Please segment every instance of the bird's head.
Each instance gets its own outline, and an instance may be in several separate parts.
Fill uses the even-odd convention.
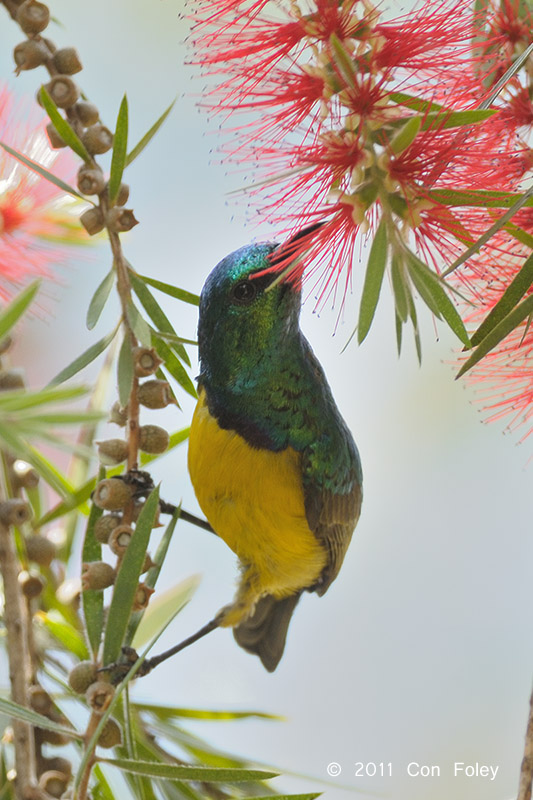
[[[201,294],[199,324],[199,353],[202,364],[202,374],[208,371],[212,374],[223,368],[226,377],[230,363],[232,371],[259,363],[267,352],[271,356],[299,334],[299,317],[301,301],[301,283],[289,275],[291,264],[301,257],[309,245],[309,239],[317,226],[306,229],[282,244],[266,243],[247,245],[226,256],[209,274]]]

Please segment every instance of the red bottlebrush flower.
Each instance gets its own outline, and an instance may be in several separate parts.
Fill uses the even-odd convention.
[[[73,218],[66,210],[63,192],[50,182],[28,169],[0,148],[0,298],[8,299],[16,289],[32,278],[42,276],[54,279],[57,266],[66,263],[66,254],[63,244],[80,244],[86,239]],[[67,180],[75,169],[74,164],[68,153],[57,154],[49,148],[42,118],[30,102],[18,101],[5,85],[0,85],[0,140],[32,159],[55,172],[57,176]]]
[[[438,270],[444,259],[453,259],[469,244],[475,241],[493,221],[484,207],[455,205],[448,197],[449,191],[515,190],[528,166],[524,147],[510,136],[505,126],[516,131],[518,113],[513,123],[502,113],[465,128],[451,118],[454,112],[475,109],[487,95],[495,64],[494,52],[503,42],[503,31],[494,29],[488,36],[490,46],[474,54],[472,41],[479,28],[468,4],[434,0],[394,20],[384,20],[381,10],[362,0],[318,0],[281,2],[276,5],[276,16],[269,17],[262,1],[247,5],[230,0],[196,0],[196,59],[216,82],[210,105],[218,112],[245,111],[246,123],[232,139],[233,157],[258,167],[257,184],[251,191],[262,204],[261,218],[276,222],[288,238],[318,222],[323,224],[298,240],[298,256],[309,253],[292,265],[293,280],[312,276],[321,303],[331,296],[345,297],[351,282],[354,261],[368,231],[375,232],[382,223],[386,229],[388,265],[404,283],[408,307],[413,291],[420,292],[417,257]],[[396,311],[406,321],[401,297]],[[290,265],[274,264],[273,270]]]

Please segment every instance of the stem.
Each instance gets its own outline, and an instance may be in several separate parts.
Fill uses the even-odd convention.
[[[13,701],[22,706],[28,707],[27,687],[30,685],[32,672],[27,638],[28,620],[27,612],[21,596],[21,590],[18,580],[19,564],[14,545],[11,528],[0,522],[0,570],[3,580],[5,600],[4,622],[6,630],[7,648],[11,694]],[[35,753],[32,727],[28,723],[13,719],[16,778],[15,789],[17,800],[28,800],[36,796],[37,791],[36,782]]]
[[[533,691],[530,698],[530,705],[525,740],[524,753],[521,765],[518,795],[516,800],[531,800],[532,793],[533,773]]]

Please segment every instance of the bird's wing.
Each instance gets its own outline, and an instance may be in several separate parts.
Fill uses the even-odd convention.
[[[319,582],[313,588],[319,595],[323,595],[337,576],[340,569],[360,514],[362,498],[361,485],[354,474],[352,489],[343,493],[338,493],[328,489],[322,489],[313,481],[304,482],[304,494],[306,513],[309,526],[318,540],[325,547],[328,557],[327,564],[321,575]]]

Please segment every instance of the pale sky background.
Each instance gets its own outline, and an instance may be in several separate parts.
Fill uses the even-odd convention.
[[[483,426],[473,392],[452,379],[454,338],[422,311],[424,362],[419,369],[410,339],[400,360],[396,356],[391,297],[386,298],[367,341],[340,354],[354,323],[357,296],[348,297],[346,321],[333,336],[336,313],[313,314],[312,298],[304,307],[302,326],[326,370],[339,405],[359,445],[365,477],[363,513],[341,575],[324,598],[305,595],[294,617],[284,658],[273,676],[235,645],[229,631],[218,631],[138,683],[135,696],[152,701],[201,708],[262,710],[286,716],[286,722],[254,721],[189,725],[199,735],[230,751],[307,777],[279,779],[276,786],[296,793],[325,788],[327,800],[341,800],[357,788],[364,799],[374,793],[399,800],[504,800],[515,794],[533,670],[531,494],[533,439],[520,447],[496,425]],[[226,254],[252,239],[276,239],[272,228],[246,224],[246,201],[227,196],[242,180],[217,163],[218,129],[194,106],[203,86],[185,66],[183,4],[174,0],[95,0],[91,3],[51,0],[50,8],[63,27],[51,26],[50,39],[78,47],[85,69],[76,79],[112,128],[123,91],[128,93],[133,144],[177,95],[176,109],[156,140],[127,172],[132,206],[141,224],[123,239],[127,257],[138,271],[198,293],[211,268]],[[65,288],[53,287],[49,318],[31,323],[18,347],[33,386],[39,386],[113,325],[117,310],[113,307],[91,334],[83,322],[89,298],[111,264],[105,244],[66,273]],[[199,571],[204,576],[197,595],[164,636],[164,648],[195,631],[233,596],[236,560],[223,543],[190,525],[179,524],[162,580],[164,587]],[[166,498],[197,509],[181,449],[164,458],[153,472]],[[12,75],[11,49],[22,37],[0,8],[0,75]],[[196,310],[160,296],[180,335],[195,337]],[[496,779],[453,777],[454,761],[498,767]],[[355,778],[355,762],[392,762],[393,777]],[[172,431],[188,424],[193,405],[184,396],[182,413],[173,408],[164,418]],[[440,778],[413,778],[405,774],[409,762],[440,766]],[[12,86],[33,96],[43,75],[36,71],[12,80]],[[329,762],[339,762],[343,773],[320,788],[311,778],[325,779]]]

